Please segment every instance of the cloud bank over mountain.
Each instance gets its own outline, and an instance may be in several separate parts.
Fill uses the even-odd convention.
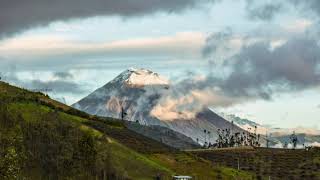
[[[320,48],[317,33],[314,33],[317,27],[309,23],[302,28],[300,23],[296,23],[295,30],[291,27],[290,33],[285,27],[276,34],[260,35],[256,31],[247,36],[242,36],[235,33],[229,28],[224,31],[214,33],[207,38],[206,43],[202,51],[203,57],[211,63],[212,69],[207,75],[200,78],[192,74],[174,85],[172,91],[162,98],[155,112],[171,114],[174,112],[187,112],[188,116],[194,115],[206,106],[217,107],[226,107],[259,99],[270,100],[276,94],[297,92],[316,88],[320,86]],[[286,31],[287,35],[283,36]]]

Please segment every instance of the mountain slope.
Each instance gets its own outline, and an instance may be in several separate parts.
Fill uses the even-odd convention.
[[[128,122],[127,124],[126,122],[126,127],[129,129],[145,136],[153,139],[157,141],[173,147],[179,149],[189,149],[200,148],[200,145],[198,144],[190,138],[180,133],[178,133],[168,128],[160,126],[146,126],[138,124],[134,122],[132,123]]]
[[[92,114],[100,116],[117,118],[121,119],[121,108],[123,108],[128,115],[124,119],[134,121],[139,120],[140,124],[145,124],[147,125],[156,123],[157,121],[149,122],[152,120],[145,121],[144,116],[148,115],[146,111],[154,104],[162,92],[167,90],[169,88],[166,80],[157,74],[148,70],[142,69],[137,70],[135,69],[130,69],[123,72],[113,80],[108,83],[73,105],[72,106],[78,109],[86,112]],[[150,82],[151,79],[155,82]],[[147,81],[143,81],[144,78]]]
[[[229,179],[236,176],[247,178],[251,177],[249,173],[235,171],[229,168],[213,167],[209,162],[169,147],[151,139],[145,137],[126,128],[122,122],[109,119],[103,119],[86,114],[52,100],[40,93],[34,93],[0,82],[0,156],[0,179],[101,179],[105,178],[112,179],[154,179],[157,175],[169,180],[173,174],[184,174],[191,175],[198,179],[212,179],[218,175]]]
[[[124,118],[125,120],[137,122],[144,125],[156,125],[166,127],[191,138],[201,144],[206,140],[213,143],[218,136],[217,133],[218,129],[233,128],[237,131],[245,131],[240,128],[231,124],[231,123],[208,109],[205,109],[197,114],[195,118],[187,119],[180,119],[166,120],[157,118],[150,113],[158,102],[160,97],[167,92],[171,88],[169,82],[158,74],[148,70],[142,69],[130,69],[125,71],[104,86],[96,90],[89,95],[73,105],[75,108],[93,115],[108,117],[121,118],[122,110],[127,114]],[[204,130],[211,132],[210,136],[204,134]]]

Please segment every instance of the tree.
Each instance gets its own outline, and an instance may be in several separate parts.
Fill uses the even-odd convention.
[[[121,108],[121,119],[122,121],[126,119],[124,118],[128,115],[127,114],[124,109],[122,105]]]
[[[203,130],[205,137],[204,148],[206,146],[207,142],[206,138],[207,136],[207,130],[205,128],[204,131]]]
[[[296,149],[298,141],[298,137],[296,135],[294,130],[293,134],[291,134],[290,139],[293,146],[293,149]]]
[[[210,142],[210,136],[211,132],[209,131],[207,131],[208,137],[208,141],[209,147],[211,143]]]

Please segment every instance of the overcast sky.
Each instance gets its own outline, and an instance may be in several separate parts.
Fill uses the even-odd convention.
[[[295,0],[157,0],[131,0],[106,1],[94,0],[43,1],[33,0],[24,1],[13,0],[0,3],[0,71],[2,79],[16,85],[31,89],[51,89],[50,96],[70,104],[74,103],[114,78],[118,74],[130,67],[147,68],[166,76],[174,82],[183,82],[187,79],[202,79],[191,84],[193,89],[216,95],[207,97],[217,98],[217,94],[222,97],[218,102],[213,99],[207,104],[217,111],[225,112],[253,120],[259,123],[282,127],[305,127],[320,128],[320,67],[319,30],[320,1],[316,0],[301,1]],[[228,103],[222,103],[221,99],[227,99]]]

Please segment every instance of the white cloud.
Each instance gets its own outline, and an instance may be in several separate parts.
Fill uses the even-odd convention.
[[[320,130],[319,130],[315,128],[310,128],[300,127],[296,127],[298,128],[294,128],[278,129],[272,129],[268,130],[273,134],[273,136],[277,137],[278,136],[289,135],[293,133],[291,132],[295,132],[297,134],[304,134],[313,135],[315,136],[320,135]]]
[[[270,43],[270,49],[273,50],[277,48],[282,46],[283,45],[288,41],[284,39],[275,39],[277,40],[272,40]]]
[[[171,86],[171,91],[170,91],[163,95],[159,102],[152,110],[150,114],[155,117],[156,117],[165,121],[172,121],[178,119],[182,119],[191,120],[196,117],[197,113],[205,108],[210,106],[217,107],[226,107],[236,103],[242,102],[242,98],[231,98],[226,96],[221,93],[219,89],[209,88],[201,90],[191,90],[187,93],[182,93],[177,90],[172,90],[175,86]],[[179,92],[181,94],[175,94]]]
[[[312,143],[307,144],[309,145],[309,146],[320,147],[320,143],[318,142],[314,142]]]
[[[181,32],[174,35],[170,36],[131,39],[108,42],[97,43],[87,42],[78,42],[73,40],[69,40],[59,36],[34,36],[20,37],[9,39],[0,43],[0,49],[1,55],[10,58],[36,59],[39,58],[50,57],[60,55],[100,55],[118,57],[128,56],[132,55],[139,56],[163,56],[186,57],[200,57],[202,47],[205,41],[205,35],[199,32]]]
[[[293,33],[301,33],[305,32],[306,29],[312,25],[313,25],[313,22],[311,20],[305,19],[298,19],[294,21],[284,25],[283,28],[286,31]]]

